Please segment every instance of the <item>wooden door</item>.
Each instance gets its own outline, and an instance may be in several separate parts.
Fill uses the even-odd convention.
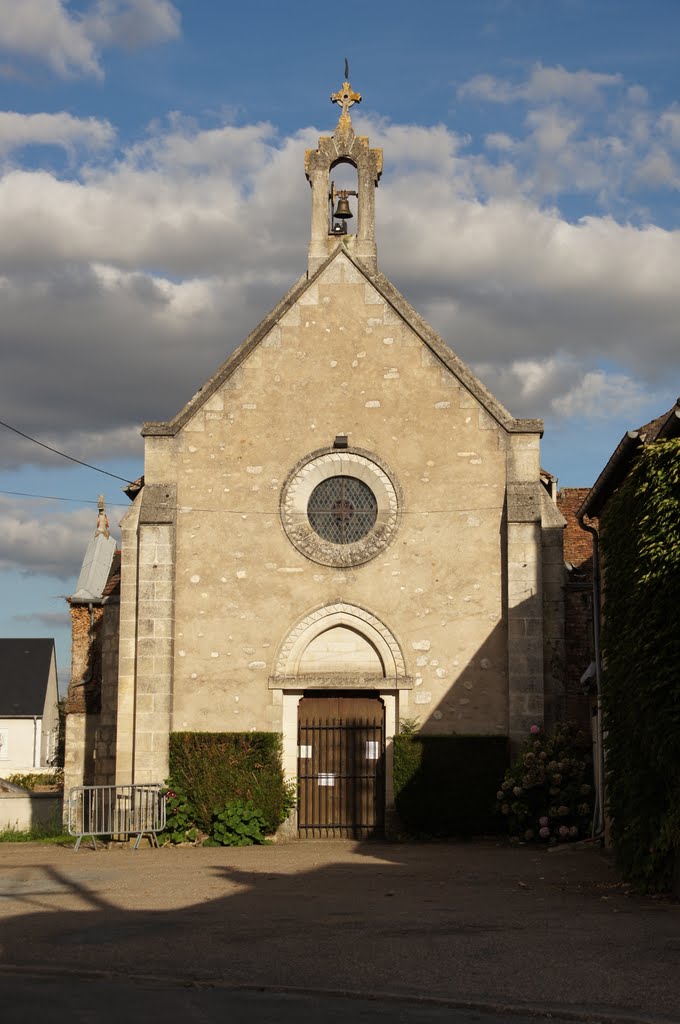
[[[384,823],[384,705],[378,696],[349,693],[303,697],[300,702],[298,716],[298,825],[301,837],[342,837],[365,838],[382,834]]]

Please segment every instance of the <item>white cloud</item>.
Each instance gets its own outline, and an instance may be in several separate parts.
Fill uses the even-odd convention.
[[[679,188],[680,184],[680,174],[674,160],[671,155],[660,148],[655,148],[642,160],[637,169],[635,175],[636,182],[643,186],[655,188],[660,187]]]
[[[553,398],[552,405],[554,411],[564,417],[582,416],[601,419],[618,416],[624,413],[633,419],[649,399],[640,383],[624,374],[612,373],[608,374],[601,370],[593,370],[584,374],[578,384],[562,395]]]
[[[29,575],[40,574],[63,580],[69,579],[79,572],[88,538],[94,531],[96,523],[96,510],[91,507],[63,512],[57,502],[20,502],[0,496],[0,568],[4,571],[18,571]]]
[[[41,113],[28,115],[15,112],[0,111],[0,152],[5,153],[33,144],[54,145],[72,151],[74,146],[82,146],[92,150],[100,150],[111,145],[115,138],[115,131],[110,122],[92,117],[86,118],[77,118],[65,112],[53,114]]]
[[[147,45],[161,42],[180,37],[180,14],[174,4],[168,0],[96,0],[91,10],[84,19],[84,27],[88,34],[102,46],[121,46],[128,49],[134,49]]]
[[[674,103],[670,108],[663,113],[659,119],[659,125],[662,132],[666,135],[673,147],[680,148],[680,105]]]
[[[460,99],[474,98],[502,104],[524,101],[535,103],[548,103],[558,100],[568,100],[575,103],[590,104],[600,102],[603,89],[621,87],[624,81],[621,75],[602,74],[584,69],[572,73],[561,66],[548,67],[536,63],[526,81],[517,84],[486,74],[475,76],[459,87],[457,93]],[[636,93],[634,97],[638,103],[642,96]]]
[[[650,393],[642,383],[623,373],[605,371],[601,369],[586,369],[571,355],[560,353],[552,356],[512,361],[508,364],[490,363],[476,365],[475,369],[488,386],[505,400],[516,415],[530,414],[555,417],[559,420],[574,418],[594,420],[608,419],[625,416],[632,424],[641,410],[650,400]]]
[[[57,74],[64,76],[78,73],[103,77],[93,41],[88,37],[80,20],[70,16],[62,0],[23,0],[18,4],[13,0],[0,0],[0,47],[4,50],[21,54],[31,58],[45,61]]]
[[[61,77],[93,76],[100,79],[104,77],[100,61],[101,48],[119,45],[131,47],[164,41],[178,37],[180,29],[180,16],[174,5],[166,0],[98,0],[83,14],[71,13],[66,0],[0,0],[0,49],[43,62]]]
[[[519,193],[553,201],[563,194],[589,194],[598,208],[624,218],[649,219],[649,211],[639,211],[637,193],[678,188],[678,173],[672,150],[680,148],[680,114],[675,104],[659,115],[650,108],[647,92],[641,86],[626,86],[622,76],[585,71],[569,72],[562,67],[548,68],[538,65],[524,81],[516,83],[486,75],[476,76],[457,90],[460,99],[475,98],[498,103],[522,103],[526,109],[523,126],[512,135],[505,131],[490,132],[484,139],[487,158],[479,163],[477,182],[487,184],[490,194],[498,193],[497,180],[491,168],[512,161],[515,176],[504,175],[509,185],[514,180]]]
[[[319,137],[312,129],[282,140],[268,125],[221,126],[208,130],[174,117],[168,125],[156,125],[145,142],[121,154],[116,163],[90,162],[70,177],[16,169],[0,177],[1,344],[5,353],[0,398],[6,421],[88,462],[139,452],[138,423],[173,416],[305,269],[310,216],[309,189],[303,173],[304,150]],[[680,263],[680,232],[591,216],[570,224],[556,208],[546,209],[516,186],[512,149],[503,167],[493,168],[442,126],[415,129],[355,119],[356,128],[384,147],[387,171],[376,197],[380,266],[464,359],[499,368],[487,381],[515,415],[547,415],[556,400],[584,403],[601,377],[583,384],[586,375],[610,364],[647,392],[680,371],[677,331],[680,314],[676,268]],[[23,442],[3,437],[3,459],[9,464],[54,458]],[[611,395],[621,393],[622,382],[612,375]],[[500,194],[479,200],[490,189]]]

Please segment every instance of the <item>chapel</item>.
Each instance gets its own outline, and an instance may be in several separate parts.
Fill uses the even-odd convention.
[[[306,269],[287,294],[174,418],[144,424],[144,477],[122,522],[120,565],[100,527],[98,544],[116,576],[115,587],[107,576],[71,606],[81,615],[83,644],[94,614],[110,609],[98,692],[89,701],[72,699],[67,775],[71,782],[128,783],[162,782],[168,774],[168,739],[172,732],[274,731],[282,734],[284,769],[301,786],[296,823],[306,834],[335,817],[350,831],[368,816],[379,830],[392,808],[391,739],[406,726],[430,733],[504,735],[516,747],[536,722],[549,724],[561,716],[564,701],[563,520],[540,462],[541,419],[515,419],[379,270],[374,196],[383,170],[383,154],[352,128],[351,109],[362,98],[346,80],[331,98],[340,109],[336,129],[305,154],[303,167],[311,189],[311,232]],[[347,798],[348,757],[373,789],[359,807]],[[356,188],[335,186],[348,166]],[[342,728],[355,728],[351,759]]]

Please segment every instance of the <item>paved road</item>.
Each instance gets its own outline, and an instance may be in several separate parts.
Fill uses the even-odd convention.
[[[634,897],[618,881],[607,858],[594,849],[550,853],[494,843],[401,844],[306,842],[245,849],[79,850],[14,844],[0,845],[0,977],[3,1023],[38,1014],[45,1024],[60,1020],[136,1020],[179,1012],[185,1020],[278,1021],[394,1020],[414,1024],[447,1020],[454,1024],[525,1021],[551,1012],[553,1020],[680,1022],[680,903]]]

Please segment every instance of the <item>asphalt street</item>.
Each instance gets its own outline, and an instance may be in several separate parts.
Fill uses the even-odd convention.
[[[680,903],[636,896],[619,880],[607,855],[594,848],[552,852],[494,842],[406,844],[306,841],[238,849],[73,849],[25,844],[0,845],[0,977],[3,1024],[40,1014],[41,1022],[91,1020],[93,1011],[102,1022],[172,1015],[188,1021],[312,1022],[350,1020],[495,1024],[504,1019],[520,1023],[542,1017],[553,1021],[680,1022]]]

